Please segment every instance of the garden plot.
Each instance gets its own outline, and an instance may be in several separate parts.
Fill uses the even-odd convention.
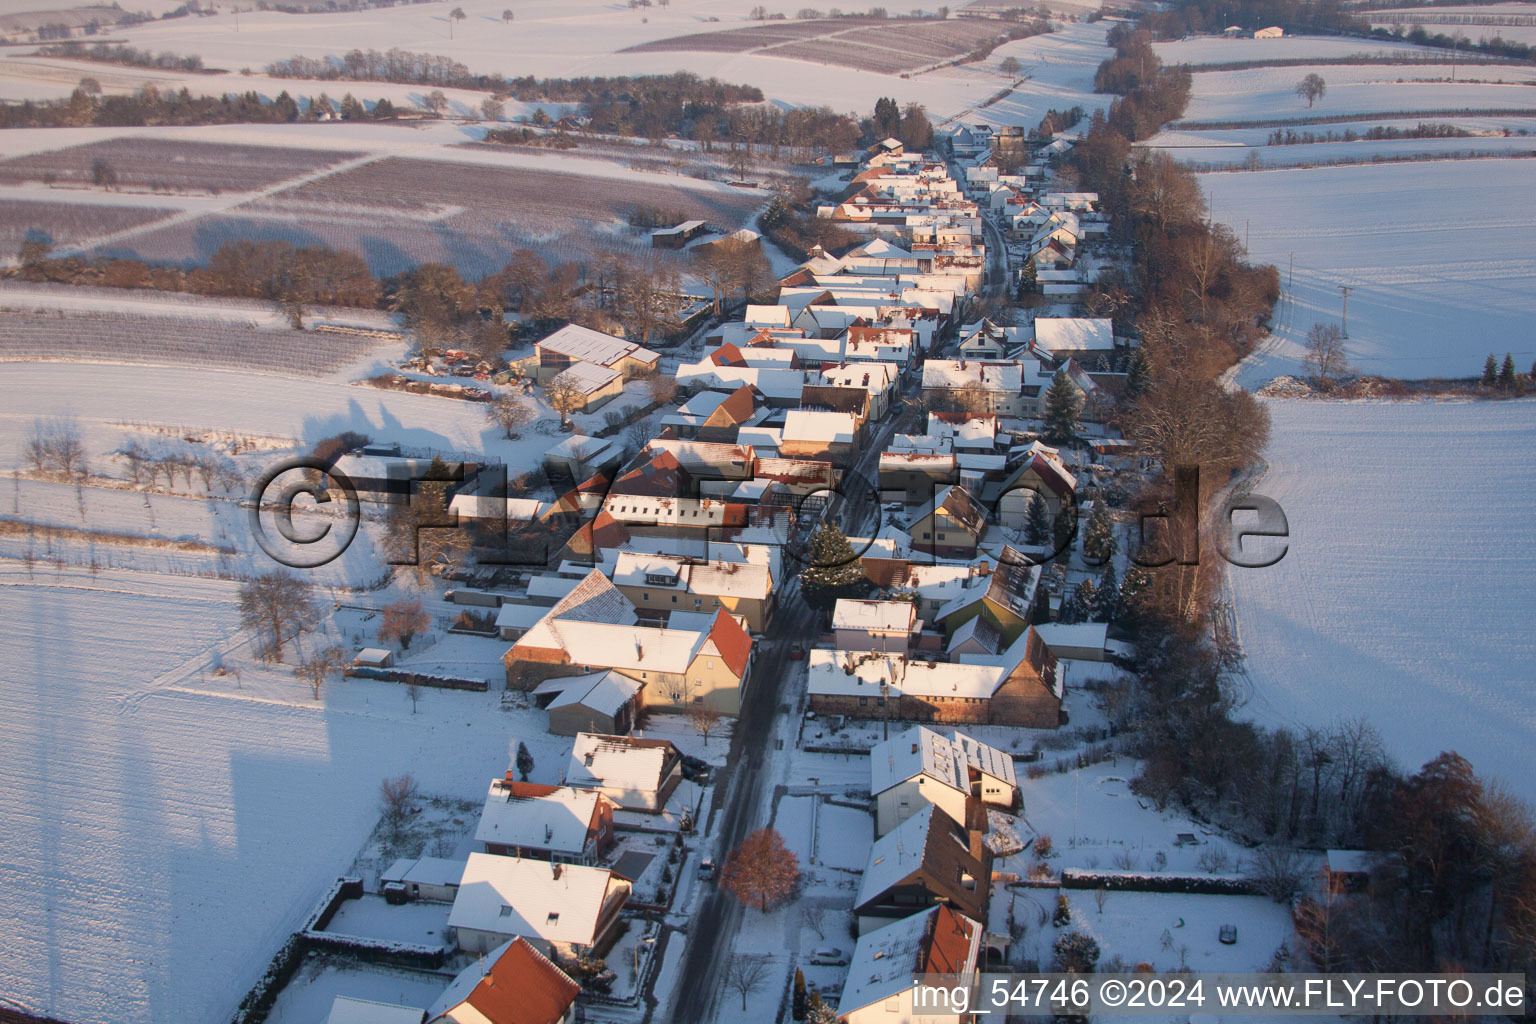
[[[254,191],[297,176],[313,172],[347,158],[346,152],[318,149],[303,149],[122,137],[0,161],[0,184],[29,184],[55,179],[60,183],[92,184],[97,161],[103,161],[115,176],[116,187],[125,189],[213,191]]]
[[[1274,340],[1245,362],[1237,379],[1254,386],[1279,374],[1299,374],[1305,336],[1314,322],[1338,324],[1341,308],[1339,285],[1350,285],[1348,358],[1362,373],[1411,378],[1476,375],[1489,351],[1512,351],[1523,369],[1536,355],[1528,325],[1536,314],[1536,253],[1529,241],[1536,226],[1536,211],[1527,200],[1532,167],[1526,160],[1483,160],[1306,169],[1203,175],[1200,180],[1216,214],[1248,241],[1252,258],[1278,266],[1285,287],[1294,254],[1294,282],[1277,312]]]
[[[827,867],[862,872],[867,865],[869,853],[874,841],[874,822],[869,813],[863,810],[824,801],[818,811],[818,824],[816,840],[817,863]]]
[[[452,980],[452,975],[358,963],[354,958],[321,953],[305,960],[293,978],[279,995],[266,1019],[267,1024],[312,1024],[326,1019],[337,996],[425,1009],[433,1005]]]
[[[1246,713],[1267,724],[1299,727],[1361,716],[1380,732],[1386,748],[1410,771],[1445,750],[1456,750],[1482,774],[1501,778],[1524,800],[1536,799],[1536,782],[1529,769],[1536,717],[1530,698],[1531,663],[1536,651],[1529,626],[1531,582],[1536,569],[1536,526],[1529,512],[1536,497],[1536,464],[1528,457],[1535,405],[1529,400],[1493,403],[1269,401],[1273,424],[1265,473],[1254,489],[1280,503],[1288,519],[1291,539],[1285,558],[1272,568],[1227,571],[1250,684]],[[1412,485],[1428,467],[1435,478],[1432,494]],[[1469,343],[1492,341],[1468,326]]]

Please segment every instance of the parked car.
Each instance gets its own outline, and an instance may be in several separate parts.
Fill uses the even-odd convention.
[[[790,660],[803,660],[805,656],[805,651],[803,645],[797,641],[791,644],[789,655]]]
[[[713,878],[715,871],[715,866],[713,860],[709,858],[704,858],[700,863],[698,869],[698,876],[702,879],[709,879]]]
[[[684,754],[682,760],[681,773],[684,778],[691,781],[703,781],[708,779],[712,772],[712,766],[702,759]]]
[[[905,507],[904,503],[898,502],[886,503],[883,507],[884,511],[894,513],[899,513],[905,511]]]
[[[811,956],[809,962],[813,965],[836,966],[845,966],[848,962],[847,955],[842,951],[834,947],[826,947],[815,951]]]

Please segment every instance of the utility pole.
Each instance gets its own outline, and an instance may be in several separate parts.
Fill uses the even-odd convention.
[[[1349,339],[1348,328],[1348,298],[1349,294],[1352,289],[1350,286],[1338,286],[1343,296],[1342,327],[1342,335],[1344,339]]]

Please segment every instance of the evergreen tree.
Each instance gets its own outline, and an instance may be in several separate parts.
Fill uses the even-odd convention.
[[[1032,260],[1027,260],[1021,273],[1020,280],[1016,295],[1016,300],[1021,303],[1027,302],[1028,298],[1036,294],[1038,283],[1037,268]]]
[[[1126,369],[1125,394],[1128,399],[1134,399],[1140,396],[1150,384],[1151,366],[1145,350],[1142,346],[1136,346],[1130,355]]]
[[[869,591],[869,582],[849,542],[835,522],[827,521],[820,526],[812,537],[806,565],[801,574],[801,594],[806,603],[821,611],[829,611],[839,598],[853,599],[862,597]]]
[[[387,98],[382,98],[377,101],[373,111],[373,117],[378,120],[389,119],[395,117],[395,112],[392,102]]]
[[[808,1007],[808,996],[806,984],[802,970],[797,968],[795,975],[792,1002],[792,1020],[801,1021],[805,1019]]]
[[[1514,362],[1510,353],[1506,353],[1498,377],[1498,383],[1500,387],[1508,391],[1514,390],[1516,383],[1516,371]]]
[[[1128,570],[1126,578],[1120,588],[1119,603],[1121,612],[1134,611],[1138,601],[1151,589],[1151,579],[1144,569],[1134,566]]]
[[[1058,372],[1048,390],[1046,396],[1044,418],[1048,437],[1054,444],[1069,441],[1075,436],[1082,405],[1082,394],[1064,372]]]
[[[1094,508],[1089,518],[1084,535],[1083,544],[1083,552],[1086,560],[1092,565],[1100,565],[1110,560],[1118,549],[1114,533],[1113,522],[1105,502],[1101,499],[1094,503]]]
[[[1027,517],[1024,531],[1026,543],[1033,546],[1041,546],[1046,544],[1051,534],[1051,522],[1045,502],[1039,492],[1035,492],[1027,508]]]
[[[1109,563],[1101,577],[1095,591],[1095,597],[1090,616],[1094,622],[1109,623],[1118,617],[1120,609],[1120,590],[1113,563]]]
[[[515,765],[522,781],[526,781],[534,766],[534,758],[524,743],[520,742],[515,757]]]
[[[1486,359],[1482,375],[1482,384],[1486,386],[1491,386],[1495,384],[1497,377],[1498,365],[1494,355],[1491,352]]]
[[[1070,602],[1072,606],[1073,622],[1085,622],[1089,620],[1096,601],[1096,587],[1092,579],[1083,579],[1072,592]]]

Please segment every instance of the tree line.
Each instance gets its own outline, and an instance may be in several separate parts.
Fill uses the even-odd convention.
[[[346,120],[382,120],[395,118],[399,113],[391,101],[383,97],[371,108],[348,93],[338,102],[323,93],[316,97],[292,97],[286,90],[267,101],[253,90],[242,94],[194,95],[187,88],[163,93],[150,84],[129,95],[99,95],[99,85],[87,77],[66,99],[0,104],[0,128],[29,127],[114,127],[315,121],[326,115]]]

